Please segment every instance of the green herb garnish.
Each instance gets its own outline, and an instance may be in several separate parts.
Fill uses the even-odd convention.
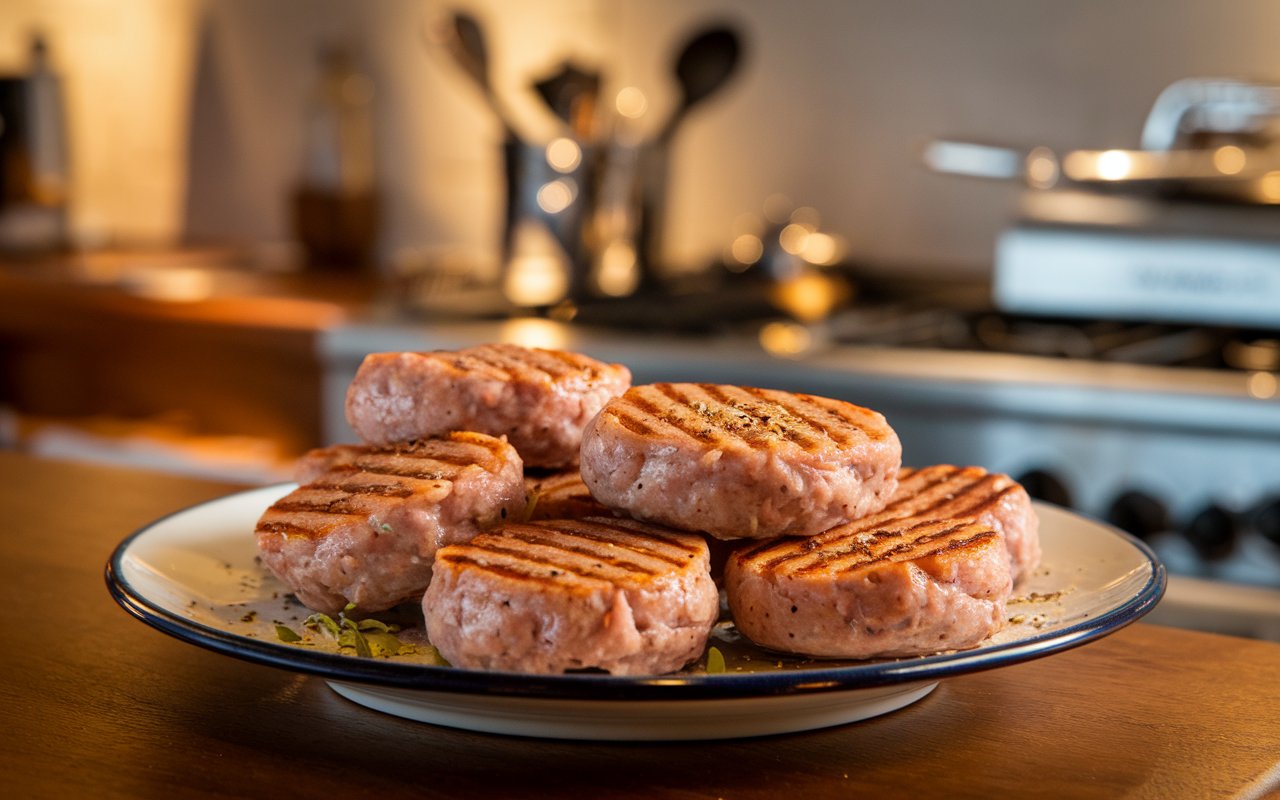
[[[518,521],[525,524],[531,520],[535,509],[539,501],[541,492],[537,490],[530,492],[527,498],[526,503],[521,513],[521,517]]]
[[[335,640],[340,649],[352,649],[360,657],[384,657],[413,654],[417,651],[413,645],[401,642],[394,634],[400,631],[400,626],[373,619],[354,619],[347,615],[355,609],[355,604],[348,604],[339,614],[337,620],[324,613],[312,613],[303,624],[312,630],[323,632]]]
[[[275,623],[274,627],[277,635],[280,640],[287,643],[298,643],[304,638],[287,626],[280,623]]]
[[[720,650],[714,646],[710,646],[707,651],[707,657],[706,672],[709,674],[721,674],[726,672],[726,664],[724,656]]]

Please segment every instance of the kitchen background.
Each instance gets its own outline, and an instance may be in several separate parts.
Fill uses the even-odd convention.
[[[1259,183],[1261,203],[1205,204],[1028,188],[1016,181],[955,176],[926,168],[921,155],[937,137],[1056,150],[1139,148],[1151,107],[1167,86],[1191,77],[1280,81],[1280,5],[1264,0],[1080,0],[713,2],[306,0],[10,0],[0,5],[0,75],[58,75],[65,125],[39,123],[36,191],[0,191],[0,443],[50,454],[111,460],[251,481],[276,480],[301,448],[348,439],[341,397],[360,357],[373,350],[455,347],[494,337],[568,347],[629,363],[638,378],[763,383],[843,397],[886,411],[915,463],[958,460],[1012,473],[1038,496],[1113,522],[1151,541],[1178,577],[1155,619],[1280,640],[1280,312],[1279,169]],[[533,182],[567,192],[593,144],[592,125],[608,130],[595,145],[652,142],[688,94],[681,95],[679,55],[694,33],[718,24],[738,32],[737,51],[715,38],[727,78],[683,117],[671,137],[655,261],[667,277],[719,275],[716,290],[612,305],[589,302],[510,320],[480,289],[502,280],[507,218],[570,219],[581,199],[507,192],[507,160],[546,170],[541,148],[572,129],[582,134],[564,164]],[[1191,239],[1210,255],[1159,269],[1114,265],[1120,247],[1162,241],[1141,226],[1098,237],[1095,229],[1146,216],[1193,221]],[[990,309],[1005,235],[1042,199],[1069,201],[1036,213],[1093,213],[1088,236],[1056,240],[1034,225],[1003,253],[1022,281],[1005,287],[1024,308]],[[350,239],[304,267],[307,191],[320,186],[352,198]],[[577,83],[599,72],[598,109],[583,128],[572,104],[559,122],[534,86],[554,76]],[[459,9],[478,21],[494,101],[480,90],[448,34]],[[341,158],[317,145],[317,114],[343,106]],[[766,273],[792,294],[763,294],[735,272]],[[1007,167],[1000,153],[968,150],[966,166]],[[534,149],[503,153],[507,127]],[[802,242],[785,243],[786,223],[797,223]],[[906,297],[876,291],[880,284],[908,287]],[[644,232],[622,230],[643,254]]]
[[[500,127],[482,98],[440,48],[424,45],[423,24],[458,6],[473,11],[486,29],[496,89],[531,136],[551,123],[529,85],[570,57],[603,73],[610,91],[638,86],[650,103],[641,125],[653,130],[676,101],[670,63],[693,26],[726,19],[740,27],[746,40],[741,72],[684,125],[676,141],[666,258],[675,268],[698,268],[721,254],[742,214],[757,214],[774,193],[818,210],[825,228],[843,237],[861,262],[883,270],[980,275],[989,271],[995,234],[1008,223],[1018,193],[1009,185],[935,175],[920,167],[919,148],[934,135],[1065,148],[1136,147],[1146,114],[1162,88],[1185,76],[1275,77],[1280,67],[1272,33],[1280,27],[1280,5],[1262,0],[1203,3],[1196,0],[904,2],[813,0],[798,3],[559,0],[534,3],[306,0],[129,0],[8,0],[0,11],[0,65],[15,71],[26,65],[29,32],[43,31],[67,86],[74,233],[87,242],[170,243],[194,237],[278,245],[290,239],[288,196],[301,171],[307,104],[318,81],[317,52],[330,43],[347,43],[373,84],[377,185],[384,199],[384,227],[377,247],[384,266],[426,251],[462,253],[493,267],[502,217]]]

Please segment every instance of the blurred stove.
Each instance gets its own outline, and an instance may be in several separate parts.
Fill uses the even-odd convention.
[[[996,240],[989,310],[969,314],[933,307],[890,314],[845,314],[833,322],[832,340],[846,344],[880,341],[891,347],[988,354],[1008,370],[964,359],[988,386],[987,405],[999,413],[977,411],[985,460],[1021,478],[1033,493],[1114,523],[1151,543],[1176,577],[1159,611],[1186,624],[1280,639],[1280,206],[1280,85],[1226,78],[1190,78],[1170,84],[1155,100],[1142,131],[1140,148],[1056,152],[1044,146],[1014,148],[952,141],[935,141],[922,152],[925,165],[938,172],[1022,182],[1018,214]],[[942,425],[931,432],[947,439]],[[1047,368],[1061,377],[1041,377]]]
[[[830,353],[812,362],[821,365],[849,347],[876,353],[882,370],[922,372],[936,380],[939,399],[923,403],[892,391],[874,399],[903,434],[908,453],[927,462],[966,460],[1013,474],[1037,497],[1112,523],[1150,543],[1173,573],[1168,596],[1152,620],[1280,640],[1280,334],[1261,329],[1033,316],[905,302],[843,310],[821,325],[819,336]]]

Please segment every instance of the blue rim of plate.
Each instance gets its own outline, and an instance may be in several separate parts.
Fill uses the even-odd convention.
[[[533,675],[414,664],[312,651],[235,634],[176,615],[147,598],[124,578],[123,560],[136,540],[170,519],[212,503],[272,487],[264,487],[197,504],[170,513],[138,529],[116,547],[105,568],[105,581],[113,599],[135,618],[174,638],[238,659],[331,680],[423,691],[570,700],[734,699],[844,691],[906,683],[930,681],[1011,665],[1062,652],[1108,635],[1136,621],[1154,608],[1165,592],[1167,571],[1149,546],[1126,533],[1104,525],[1110,534],[1124,539],[1144,557],[1152,570],[1145,585],[1134,595],[1108,611],[1066,627],[1010,642],[928,656],[767,672],[700,674],[677,673],[657,676],[612,676],[604,674]]]

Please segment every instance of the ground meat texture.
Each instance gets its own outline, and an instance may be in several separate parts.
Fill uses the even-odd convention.
[[[488,344],[457,351],[378,353],[366,356],[348,389],[345,416],[361,440],[376,445],[440,435],[451,430],[471,430],[508,438],[529,467],[563,468],[577,464],[583,428],[608,400],[623,393],[630,385],[631,373],[622,365],[605,363],[576,353],[499,344]]]
[[[310,480],[274,503],[258,520],[255,535],[263,563],[310,609],[333,614],[352,602],[365,613],[382,610],[407,601],[419,601],[431,579],[433,558],[440,547],[469,540],[479,532],[521,514],[525,503],[521,461],[514,448],[501,439],[477,433],[456,432],[442,438],[393,447],[339,446],[311,454],[306,460]]]
[[[925,655],[976,646],[1003,627],[1011,584],[1008,555],[1002,537],[988,525],[970,520],[957,523],[892,520],[873,530],[842,535],[787,539],[744,547],[731,556],[726,566],[725,591],[737,630],[757,644],[775,650],[809,656],[860,659]]]
[[[701,657],[719,610],[718,593],[708,573],[707,547],[703,539],[630,520],[597,518],[505,525],[466,544],[443,548],[437,555],[434,579],[422,602],[429,639],[453,666],[548,675],[593,667],[618,675],[654,675],[672,672]]]
[[[882,508],[896,487],[896,474],[901,462],[901,444],[896,434],[880,413],[839,400],[758,388],[704,384],[657,384],[634,387],[608,404],[588,426],[583,438],[581,474],[591,493],[599,502],[638,518],[723,539],[766,538],[782,535],[810,535]]]

